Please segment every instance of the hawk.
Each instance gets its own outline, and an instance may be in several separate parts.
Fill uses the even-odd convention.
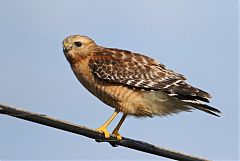
[[[75,75],[80,82],[86,89],[103,102],[116,109],[108,120],[100,127],[97,130],[104,133],[105,138],[109,138],[110,134],[107,129],[108,126],[120,111],[123,115],[116,127],[112,132],[118,140],[121,140],[121,136],[118,132],[127,115],[139,117],[144,117],[163,116],[184,111],[190,111],[193,109],[197,109],[216,116],[221,112],[217,109],[206,104],[211,97],[208,93],[200,89],[194,87],[186,83],[186,78],[182,75],[166,68],[164,65],[149,57],[141,54],[125,50],[113,48],[108,48],[97,45],[92,39],[86,36],[78,35],[73,35],[63,39],[63,51]]]

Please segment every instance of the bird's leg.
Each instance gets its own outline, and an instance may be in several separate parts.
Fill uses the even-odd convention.
[[[113,120],[119,112],[120,111],[116,111],[116,109],[114,112],[108,120],[100,127],[96,129],[98,131],[104,133],[105,138],[109,138],[110,137],[110,133],[108,132],[107,127]]]
[[[113,134],[116,136],[118,141],[120,141],[122,138],[118,131],[119,131],[119,130],[127,115],[128,114],[123,114],[123,115],[119,122],[115,128],[112,133]]]

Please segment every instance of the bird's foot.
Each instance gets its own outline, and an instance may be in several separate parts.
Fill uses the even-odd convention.
[[[123,137],[119,134],[118,130],[113,130],[112,134],[116,136],[116,137],[119,142],[122,138]]]
[[[106,139],[109,138],[110,138],[110,134],[105,126],[102,126],[96,129],[96,130],[104,134],[104,135]]]

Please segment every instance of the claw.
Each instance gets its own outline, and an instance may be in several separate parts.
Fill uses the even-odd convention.
[[[110,134],[107,129],[106,127],[102,126],[96,129],[96,130],[104,134],[104,135],[106,139],[109,138],[110,138]]]
[[[122,140],[122,137],[117,130],[115,130],[111,133],[115,135],[118,141]]]

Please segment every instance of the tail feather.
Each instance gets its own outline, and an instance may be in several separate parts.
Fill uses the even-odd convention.
[[[215,108],[205,104],[198,101],[192,100],[180,100],[185,103],[187,104],[185,105],[191,106],[195,108],[205,112],[213,115],[216,116],[220,117],[220,115],[217,115],[221,113],[221,111],[219,111],[219,110]]]

